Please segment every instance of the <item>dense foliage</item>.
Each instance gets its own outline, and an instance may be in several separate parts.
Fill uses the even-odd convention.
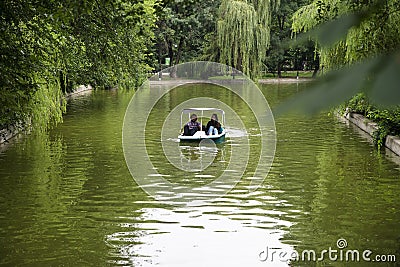
[[[388,54],[398,50],[400,47],[400,30],[399,26],[400,20],[400,2],[397,0],[389,0],[385,1],[379,0],[314,0],[311,4],[303,6],[294,14],[292,28],[295,33],[305,31],[309,31],[326,22],[333,21],[337,25],[332,25],[332,31],[325,33],[334,37],[339,36],[338,40],[332,44],[325,44],[324,40],[320,40],[319,47],[321,54],[321,62],[327,69],[335,69],[347,64],[356,62],[369,57],[384,53]],[[325,40],[330,37],[325,36]]]
[[[156,13],[158,18],[156,23],[157,27],[155,30],[155,45],[152,51],[154,55],[152,65],[157,70],[175,65],[181,62],[187,62],[201,58],[203,53],[203,48],[207,42],[208,35],[214,31],[217,12],[220,0],[199,1],[191,0],[164,0],[157,6]],[[165,57],[170,59],[169,65],[165,65]]]
[[[399,134],[400,124],[400,114],[398,106],[400,102],[400,91],[398,86],[400,82],[400,50],[400,2],[396,0],[315,0],[310,4],[302,7],[294,14],[292,28],[295,33],[306,32],[305,37],[314,39],[321,55],[321,64],[331,70],[323,81],[303,95],[297,97],[299,101],[292,101],[290,105],[296,105],[314,111],[337,104],[356,95],[347,103],[352,110],[362,113],[380,125],[375,137],[378,147],[382,146],[386,134]],[[306,101],[310,98],[314,101]]]
[[[242,1],[240,0],[222,0],[219,10],[219,15],[217,25],[217,38],[220,56],[220,62],[232,66],[250,76],[255,77],[258,75],[270,42],[270,33],[271,11],[279,5],[279,1],[261,0]]]
[[[90,84],[97,87],[110,87],[138,81],[143,77],[147,69],[145,62],[147,55],[147,47],[153,35],[152,28],[155,20],[154,11],[154,0],[143,0],[134,2],[122,0],[113,1],[101,0],[71,0],[65,1],[5,0],[0,2],[0,25],[1,29],[0,42],[0,102],[0,126],[26,122],[30,119],[39,128],[45,129],[49,123],[61,121],[65,105],[62,92],[69,91],[79,84]]]
[[[264,68],[280,73],[282,69],[318,69],[320,64],[327,69],[339,69],[356,61],[374,58],[379,53],[391,56],[337,72],[331,79],[317,90],[314,99],[326,94],[325,89],[332,86],[340,91],[339,95],[346,100],[355,93],[352,88],[363,86],[372,95],[383,97],[386,102],[400,97],[384,97],[398,91],[398,75],[394,75],[399,68],[398,59],[400,54],[395,54],[400,45],[400,3],[395,0],[228,0],[197,1],[193,0],[139,0],[135,1],[121,0],[69,0],[63,1],[5,0],[0,2],[0,76],[0,126],[32,120],[39,128],[45,128],[50,123],[60,121],[65,108],[64,93],[81,84],[90,84],[98,88],[138,85],[149,70],[158,70],[165,67],[165,58],[170,58],[169,66],[193,60],[207,60],[220,62],[234,67],[255,78]],[[292,33],[311,32],[324,24],[329,24],[325,29],[307,37],[305,42],[290,45],[285,41]],[[333,95],[322,101],[313,101],[313,105],[306,104],[311,110],[316,105],[327,106],[342,99]],[[324,38],[316,38],[315,44],[308,38],[316,35]],[[306,97],[297,96],[302,102]]]
[[[378,124],[379,129],[374,134],[374,141],[378,148],[382,147],[385,141],[386,135],[396,135],[400,136],[400,107],[393,108],[387,109],[378,108],[370,103],[368,99],[363,93],[359,93],[343,105],[344,108],[348,108],[350,112],[353,112],[361,114],[370,119]]]
[[[310,2],[310,0],[280,0],[280,5],[278,9],[272,9],[270,47],[267,53],[267,56],[264,62],[267,71],[274,74],[277,73],[278,77],[282,77],[281,70],[314,70],[314,77],[319,69],[319,52],[315,52],[315,45],[311,40],[305,43],[291,46],[287,46],[288,41],[292,35],[292,31],[291,27],[293,14],[301,7]]]
[[[253,77],[259,76],[261,71],[278,72],[279,76],[282,69],[289,70],[303,70],[318,69],[320,58],[315,56],[315,46],[311,41],[306,45],[298,45],[290,48],[286,47],[286,41],[291,38],[291,18],[294,12],[303,5],[311,1],[305,0],[290,1],[286,0],[276,1],[245,1],[241,0],[229,1],[218,0],[204,1],[182,0],[164,0],[158,5],[156,13],[158,17],[155,33],[156,39],[155,45],[152,49],[153,58],[150,63],[154,70],[157,70],[184,62],[195,60],[204,60],[224,63],[243,71]],[[166,58],[170,58],[168,66],[167,64]],[[171,77],[176,74],[172,70]],[[272,45],[268,51],[270,41]]]

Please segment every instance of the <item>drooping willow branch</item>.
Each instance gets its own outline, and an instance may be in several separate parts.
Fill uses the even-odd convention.
[[[217,25],[217,30],[218,44],[220,51],[220,62],[232,66],[242,71],[246,74],[255,77],[259,72],[262,61],[265,59],[267,50],[270,42],[270,31],[271,9],[279,3],[279,1],[261,0],[223,0],[219,9],[219,19]]]

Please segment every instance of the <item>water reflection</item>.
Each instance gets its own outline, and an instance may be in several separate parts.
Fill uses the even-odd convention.
[[[153,209],[142,209],[143,214],[141,218],[142,222],[134,225],[133,229],[128,225],[121,226],[125,231],[111,234],[106,237],[107,243],[112,249],[111,257],[125,260],[118,264],[131,264],[135,266],[151,266],[155,265],[166,266],[228,266],[289,266],[287,262],[265,260],[265,256],[261,253],[269,248],[274,249],[279,248],[290,253],[294,249],[289,245],[284,245],[281,241],[284,231],[280,230],[281,226],[289,227],[291,223],[268,216],[261,207],[262,203],[253,200],[247,203],[243,203],[243,199],[236,199],[232,196],[220,201],[201,206],[180,207],[172,210],[159,208]],[[248,206],[244,209],[231,209],[239,205]],[[139,232],[134,232],[135,228],[144,229]]]
[[[280,248],[286,251],[309,249],[320,251],[336,244],[337,238],[346,238],[350,248],[370,249],[377,253],[400,254],[399,166],[387,159],[384,153],[379,154],[369,142],[332,116],[321,114],[311,119],[298,116],[284,117],[277,119],[278,141],[275,161],[269,174],[258,191],[249,191],[252,180],[257,179],[252,160],[241,181],[223,197],[198,205],[169,206],[150,197],[135,183],[126,167],[122,151],[120,130],[125,110],[133,92],[98,92],[72,102],[64,122],[47,135],[30,135],[13,143],[7,151],[0,153],[0,239],[1,251],[0,264],[6,265],[61,266],[86,265],[164,266],[288,266],[283,262],[277,261],[273,263],[260,261],[260,253],[268,248]],[[204,175],[212,175],[221,170],[228,174],[241,171],[235,166],[228,167],[231,148],[237,146],[236,138],[247,137],[251,148],[249,155],[250,159],[259,157],[257,129],[250,111],[233,97],[220,92],[222,97],[238,108],[246,126],[246,134],[239,127],[229,130],[231,135],[223,147],[217,146],[218,151],[203,152],[214,156],[210,172],[176,173],[162,156],[161,142],[174,142],[174,140],[162,139],[156,130],[159,124],[151,122],[148,129],[149,149],[161,174],[169,175],[164,178],[178,181],[177,186],[192,186],[213,178]],[[264,86],[263,91],[273,106],[298,90],[295,85]],[[176,92],[162,100],[158,114],[166,114],[183,99],[205,92],[198,87],[182,91],[185,96],[176,96]],[[185,148],[177,145],[176,159],[201,156],[199,147]],[[300,262],[291,266],[365,266],[365,262],[355,263],[325,262],[320,263]],[[226,190],[226,184],[220,183],[207,190]],[[174,197],[160,183],[159,190],[168,197]]]
[[[223,144],[218,147],[216,145],[212,140],[204,140],[197,144],[182,144],[179,146],[180,150],[180,168],[187,171],[194,172],[198,172],[203,170],[210,166],[214,161],[219,161],[224,160],[225,150],[225,145]],[[214,177],[216,176],[210,175],[208,177]],[[207,177],[206,175],[202,177]],[[198,175],[195,177],[199,177]]]
[[[250,156],[249,136],[246,131],[247,127],[252,133],[254,131],[252,149],[256,152],[251,160],[256,163],[260,158],[261,154],[266,152],[262,150],[264,144],[268,139],[267,153],[269,147],[274,147],[274,129],[266,132],[264,128],[273,127],[269,124],[260,128],[252,110],[239,95],[253,87],[245,87],[244,81],[237,84],[231,84],[237,91],[231,91],[217,84],[201,83],[189,83],[174,89],[174,84],[169,84],[165,87],[146,86],[136,93],[129,106],[125,117],[123,135],[125,156],[130,170],[137,183],[149,194],[164,201],[183,203],[190,201],[200,201],[210,198],[214,198],[222,196],[237,183],[250,165],[259,172],[267,172],[272,158],[267,156],[257,166],[253,163],[249,164]],[[199,153],[194,149],[188,150],[192,157],[199,157],[195,160],[189,160],[182,156],[182,150],[177,142],[173,142],[181,129],[181,110],[195,106],[220,108],[226,112],[226,128],[238,129],[236,135],[220,145],[227,147],[223,162],[216,160],[214,153],[207,153],[201,149]],[[157,101],[153,108],[146,113],[145,111],[149,108],[147,103],[152,103],[155,97]],[[136,124],[145,122],[145,131],[141,130]],[[262,119],[267,119],[268,114],[264,109]],[[260,109],[266,103],[260,102],[256,108]],[[256,96],[250,94],[249,99],[256,101]],[[252,182],[260,182],[257,176]],[[225,169],[237,171],[227,173]],[[199,146],[205,146],[202,141]],[[215,145],[213,142],[206,146]],[[270,117],[269,122],[274,121]],[[232,187],[224,187],[228,184]],[[253,185],[254,189],[258,185]],[[159,190],[160,186],[164,190]],[[176,103],[175,107],[172,103]]]

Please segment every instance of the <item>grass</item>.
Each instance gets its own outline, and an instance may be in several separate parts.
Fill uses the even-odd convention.
[[[297,71],[282,71],[282,78],[296,78],[297,76]],[[299,71],[299,78],[312,78],[313,73],[312,69],[311,71]],[[278,75],[276,73],[275,75],[271,73],[265,73],[260,77],[263,79],[274,79],[278,78]]]
[[[297,76],[297,71],[283,71],[282,74],[282,78],[296,78]],[[299,78],[312,78],[313,73],[312,69],[311,71],[299,71]],[[216,76],[208,77],[208,79],[213,80],[232,80],[232,76],[230,75],[226,75],[222,76]],[[268,73],[264,73],[259,77],[257,78],[262,79],[276,79],[278,78],[277,74]],[[166,81],[171,80],[175,80],[168,75],[169,74],[165,74],[162,76],[162,80]],[[239,75],[235,75],[235,79],[244,79],[246,78],[242,75],[237,74]],[[150,74],[147,76],[151,77],[155,74]]]

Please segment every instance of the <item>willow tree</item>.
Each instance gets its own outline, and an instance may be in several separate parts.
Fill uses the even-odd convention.
[[[258,74],[263,60],[266,56],[266,52],[269,46],[270,36],[271,10],[279,4],[279,0],[222,0],[219,10],[219,19],[217,23],[217,37],[220,56],[220,62],[234,67],[253,77]]]
[[[326,44],[319,42],[317,46],[321,53],[321,64],[330,69],[334,69],[383,53],[391,53],[395,51],[399,48],[400,40],[400,31],[398,26],[400,22],[399,0],[389,0],[385,1],[377,0],[362,1],[354,0],[315,0],[310,4],[302,7],[294,14],[293,19],[292,29],[294,33],[305,32],[312,30],[320,25],[330,21],[336,20],[333,31],[329,35],[340,35],[345,36],[334,43]]]
[[[310,112],[315,112],[330,107],[334,107],[348,100],[360,91],[368,98],[368,102],[380,107],[391,108],[400,105],[400,92],[399,88],[400,80],[400,32],[400,2],[395,0],[314,0],[310,4],[302,7],[294,14],[292,28],[294,33],[308,32],[298,39],[305,41],[310,37],[316,41],[316,48],[320,51],[321,63],[329,70],[336,70],[327,72],[325,77],[311,89],[301,95],[297,95],[279,108],[277,112],[282,112],[289,109],[304,110]],[[389,111],[385,110],[381,113],[374,113],[373,117],[381,117],[389,118]],[[398,116],[393,116],[397,122],[396,127],[398,127]]]
[[[99,88],[139,84],[147,75],[148,48],[153,38],[154,12],[155,0],[130,1],[126,0],[76,0],[54,1],[18,0],[1,0],[0,8],[0,128],[25,122],[31,122],[35,129],[45,129],[50,125],[61,121],[65,106],[63,91],[69,91],[81,84],[90,84]]]

